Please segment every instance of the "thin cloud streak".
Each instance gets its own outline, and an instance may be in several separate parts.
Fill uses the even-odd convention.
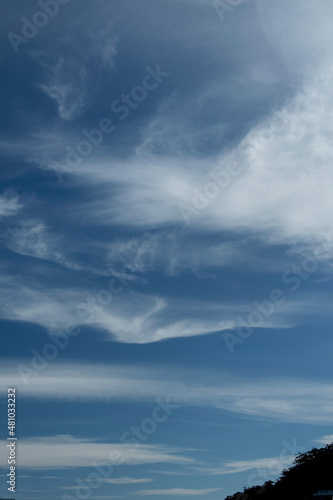
[[[149,490],[140,490],[132,493],[139,495],[168,495],[175,496],[173,495],[182,496],[188,496],[205,495],[214,492],[222,490],[224,488],[204,489],[192,489],[174,488],[169,489]]]
[[[103,443],[89,439],[82,439],[67,435],[59,435],[51,437],[40,437],[24,438],[20,439],[20,467],[24,469],[66,469],[70,467],[86,467],[91,468],[94,461],[107,461],[112,463],[112,459],[120,465],[139,465],[160,463],[179,464],[184,464],[191,463],[192,460],[179,454],[179,450],[157,445],[142,445],[136,446],[125,444]],[[6,445],[8,443],[2,440],[0,448],[0,465],[5,468],[8,457],[6,457],[7,450]]]
[[[0,197],[0,218],[6,217],[14,215],[22,209],[23,205],[19,195],[10,190],[6,190]]]
[[[7,292],[0,315],[3,319],[28,322],[38,324],[53,333],[60,334],[65,331],[68,324],[87,325],[92,328],[106,332],[109,340],[127,343],[145,344],[173,338],[197,336],[248,325],[246,317],[251,311],[252,306],[248,304],[220,304],[202,301],[178,300],[174,297],[163,297],[131,292],[122,285],[123,290],[121,294],[116,294],[114,299],[111,297],[106,305],[88,306],[86,300],[97,297],[101,290],[78,287],[74,288],[51,288],[45,284],[41,287],[40,283],[33,278],[27,283],[19,278],[4,274],[0,287]],[[266,328],[288,328],[296,323],[291,317],[305,304],[301,300],[300,304],[287,304],[276,317],[269,318],[259,327]],[[35,235],[35,229],[29,229],[29,238],[36,236],[25,248],[25,252],[38,252],[40,256],[47,253],[47,245],[44,240],[39,240],[39,231],[37,226]],[[53,259],[65,262],[68,267],[74,267],[59,254],[53,253]],[[109,297],[112,293],[106,288],[102,288]],[[114,286],[119,289],[120,283]],[[20,288],[20,294],[16,293]]]
[[[196,471],[205,475],[219,475],[236,474],[244,472],[255,469],[274,469],[274,473],[279,473],[284,469],[286,465],[291,465],[296,455],[284,455],[282,461],[280,457],[262,458],[244,461],[232,461],[224,463],[220,468],[215,468],[195,467]]]
[[[147,367],[84,365],[64,365],[50,366],[45,372],[28,377],[28,384],[25,384],[19,374],[13,370],[13,366],[29,368],[23,361],[16,360],[2,368],[0,372],[1,392],[5,393],[9,385],[21,387],[21,398],[48,400],[93,401],[152,402],[159,398],[169,398],[172,403],[194,407],[213,408],[241,415],[245,418],[254,419],[263,419],[279,422],[289,422],[309,424],[331,424],[333,420],[333,384],[321,381],[289,379],[275,379],[260,381],[239,380],[231,382],[227,374],[210,376],[201,372],[173,371],[173,377],[169,377],[172,370]],[[67,386],[70,378],[71,384]]]
[[[331,435],[325,435],[314,440],[314,442],[320,444],[318,445],[324,446],[332,443],[333,441],[333,434]]]

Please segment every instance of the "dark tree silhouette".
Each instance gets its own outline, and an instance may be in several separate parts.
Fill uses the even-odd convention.
[[[288,469],[283,470],[280,477],[275,483],[268,481],[261,486],[257,485],[249,488],[244,488],[244,492],[238,492],[231,496],[227,496],[225,500],[312,500],[313,496],[318,490],[333,489],[333,444],[329,444],[322,448],[314,448],[307,452],[297,454],[292,466]]]

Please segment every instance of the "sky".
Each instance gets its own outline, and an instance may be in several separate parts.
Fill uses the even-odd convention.
[[[276,479],[282,470],[289,467],[296,454],[333,441],[332,316],[332,274],[333,38],[331,24],[333,5],[329,0],[101,0],[13,0],[3,3],[1,20],[1,84],[0,287],[1,292],[0,437],[0,497],[27,500],[190,498],[218,500],[254,484]],[[16,493],[8,491],[7,388],[16,388]]]

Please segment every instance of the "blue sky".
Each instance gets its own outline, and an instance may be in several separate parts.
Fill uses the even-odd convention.
[[[1,399],[0,495],[7,498],[7,388],[17,388],[17,500],[33,499],[192,498],[222,499],[246,486],[276,479],[297,453],[333,441],[332,336],[332,102],[332,4],[327,0],[264,0],[223,1],[197,0],[66,0],[14,1],[4,4],[1,22],[1,149],[0,224],[1,242],[0,317],[2,332],[0,379]]]

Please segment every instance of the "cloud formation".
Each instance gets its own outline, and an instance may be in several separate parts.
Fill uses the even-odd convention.
[[[217,468],[213,468],[195,467],[195,470],[201,473],[209,475],[218,475],[235,474],[252,470],[257,469],[268,469],[275,472],[273,474],[278,474],[287,466],[291,465],[296,455],[284,455],[283,457],[279,456],[275,457],[254,459],[252,460],[235,461],[231,461],[224,463],[221,467]]]
[[[123,485],[124,484],[132,484],[149,483],[153,481],[153,479],[151,478],[138,478],[124,477],[120,477],[122,478],[106,479],[105,481],[106,483]]]
[[[41,51],[33,55],[44,70],[45,74],[44,81],[39,86],[57,105],[59,117],[66,121],[72,121],[83,113],[93,102],[96,91],[96,86],[100,83],[103,72],[107,73],[113,71],[117,54],[117,40],[105,32],[92,37],[82,38],[80,46],[73,50],[73,44],[68,43],[68,39],[61,40],[56,55],[50,58],[48,54]]]
[[[199,371],[173,370],[166,368],[123,366],[115,366],[67,364],[50,366],[42,373],[27,376],[27,369],[32,368],[21,360],[17,360],[3,366],[0,372],[0,391],[5,393],[10,384],[21,387],[21,398],[82,401],[93,401],[154,402],[156,398],[168,400],[176,404],[196,407],[213,408],[241,415],[248,418],[268,419],[277,422],[289,422],[309,424],[331,424],[333,419],[333,405],[332,401],[333,385],[329,382],[290,378],[274,378],[260,381],[239,379],[231,381],[227,373],[222,375],[214,373],[208,375]],[[26,384],[23,377],[28,378]],[[68,379],[72,380],[69,387]]]
[[[71,120],[77,117],[91,102],[91,95],[89,91],[87,82],[88,76],[86,67],[80,67],[74,58],[66,58],[60,55],[58,59],[52,66],[46,66],[48,69],[48,75],[45,83],[41,84],[41,89],[52,99],[56,102],[59,116],[64,120]]]
[[[332,443],[333,441],[333,434],[331,435],[325,435],[320,437],[315,440],[314,441],[314,442],[320,444],[318,445],[324,446]]]
[[[22,206],[23,206],[21,201],[19,195],[13,192],[14,191],[7,190],[1,195],[0,196],[0,218],[1,218],[14,215],[21,210]]]
[[[26,469],[63,469],[79,467],[87,467],[91,468],[93,463],[104,461],[116,465],[137,465],[157,463],[166,463],[173,464],[190,463],[191,459],[178,454],[178,450],[156,445],[142,445],[134,447],[133,445],[108,443],[96,441],[92,439],[84,439],[78,438],[68,435],[59,435],[52,437],[42,437],[22,438],[20,441],[20,467]],[[7,442],[2,441],[0,448],[0,465],[4,468],[7,464]]]
[[[168,495],[175,496],[173,495],[182,496],[188,496],[205,495],[217,491],[221,490],[223,488],[207,489],[194,489],[174,488],[168,489],[146,490],[141,490],[134,492],[134,494],[143,495]]]
[[[55,334],[61,334],[67,330],[68,325],[87,326],[92,329],[103,331],[109,335],[103,339],[126,343],[146,344],[174,338],[198,336],[245,326],[252,326],[251,318],[247,319],[253,310],[254,305],[243,303],[221,303],[199,300],[191,300],[145,294],[131,291],[126,280],[110,277],[109,284],[97,289],[90,286],[86,288],[79,284],[75,287],[51,287],[43,282],[41,287],[38,277],[33,274],[29,283],[20,279],[4,274],[0,287],[8,291],[0,315],[3,319],[35,323]],[[312,296],[286,304],[280,309],[278,314],[264,320],[262,325],[253,320],[253,326],[259,328],[289,328],[297,323],[295,319],[305,304],[311,305],[314,299]],[[38,242],[33,241],[34,252],[44,252],[45,246],[38,247]],[[325,311],[326,300],[320,296],[321,306]],[[65,262],[62,256],[55,254],[58,261]]]
[[[204,232],[220,230],[246,231],[260,235],[264,234],[273,242],[307,241],[313,237],[320,241],[331,234],[331,222],[328,215],[332,209],[332,188],[331,163],[332,149],[329,139],[332,132],[330,114],[332,95],[332,74],[327,69],[324,73],[304,84],[304,88],[280,112],[280,119],[273,114],[251,130],[237,146],[226,154],[222,154],[217,161],[196,159],[189,161],[181,157],[175,163],[174,159],[149,155],[143,159],[133,157],[130,161],[118,162],[117,168],[109,169],[106,161],[88,162],[80,168],[78,182],[92,185],[99,196],[86,207],[81,215],[85,217],[88,212],[94,221],[103,224],[106,218],[114,223],[146,228],[185,223],[180,206],[185,210],[192,209],[191,223],[195,229]],[[225,172],[229,161],[234,163],[239,173],[232,178],[226,188],[222,187],[226,180],[220,172]],[[111,189],[113,193],[112,204],[108,195]],[[215,176],[215,182],[210,175],[211,171]]]

